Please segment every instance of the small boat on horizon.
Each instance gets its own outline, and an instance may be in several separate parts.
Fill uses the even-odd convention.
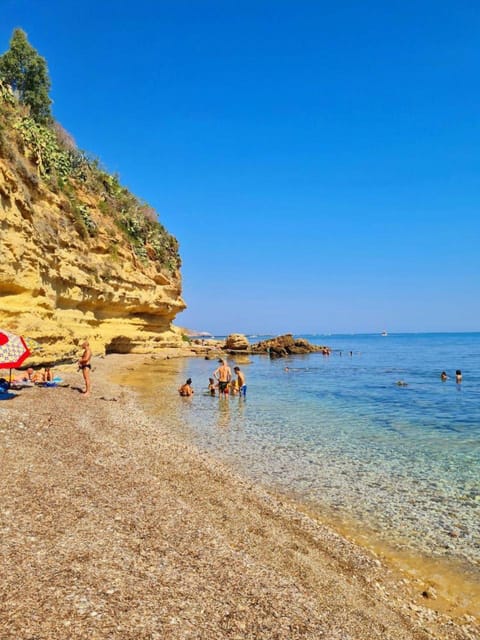
[[[386,337],[384,336],[388,336],[388,334],[386,330],[384,330],[381,332],[381,336]]]

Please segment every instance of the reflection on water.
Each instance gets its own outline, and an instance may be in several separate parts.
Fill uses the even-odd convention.
[[[218,406],[219,408],[217,425],[219,428],[226,429],[230,428],[230,422],[231,418],[230,413],[230,398],[226,397],[220,397]]]

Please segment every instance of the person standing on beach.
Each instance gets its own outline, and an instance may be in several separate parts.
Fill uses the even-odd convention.
[[[224,359],[219,359],[220,366],[216,369],[213,375],[218,381],[219,396],[226,395],[228,394],[228,390],[229,384],[232,378],[231,368],[227,365]]]
[[[236,372],[237,378],[237,386],[239,393],[240,396],[246,396],[246,390],[247,388],[245,380],[245,376],[238,366],[234,367],[234,369],[235,374]]]
[[[81,345],[84,351],[81,357],[78,362],[78,367],[82,372],[85,383],[85,389],[82,393],[83,395],[88,396],[90,395],[91,391],[90,370],[91,372],[91,361],[92,353],[88,341],[84,341]]]

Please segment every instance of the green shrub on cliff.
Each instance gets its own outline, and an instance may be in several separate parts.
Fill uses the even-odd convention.
[[[63,147],[59,142],[55,129],[41,124],[26,115],[13,124],[19,135],[19,146],[28,151],[43,177],[56,177],[62,179],[69,177],[85,180],[88,163],[84,154],[76,149]]]
[[[110,174],[102,168],[100,162],[77,147],[72,137],[50,116],[50,101],[48,91],[50,87],[45,60],[29,45],[25,33],[20,29],[16,29],[12,37],[10,50],[0,57],[0,154],[12,162],[25,185],[34,190],[42,182],[52,190],[63,193],[66,199],[64,211],[73,221],[74,227],[83,239],[95,237],[99,231],[91,209],[92,195],[98,204],[96,208],[101,215],[110,217],[124,234],[137,257],[146,264],[150,261],[156,262],[166,272],[176,275],[181,267],[177,241],[158,221],[156,212],[121,185],[118,176]]]

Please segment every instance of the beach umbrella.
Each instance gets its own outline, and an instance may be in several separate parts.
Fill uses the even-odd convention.
[[[30,355],[30,351],[22,337],[7,331],[0,330],[0,368],[10,369],[10,382],[11,380],[11,370],[20,366],[26,358]]]

